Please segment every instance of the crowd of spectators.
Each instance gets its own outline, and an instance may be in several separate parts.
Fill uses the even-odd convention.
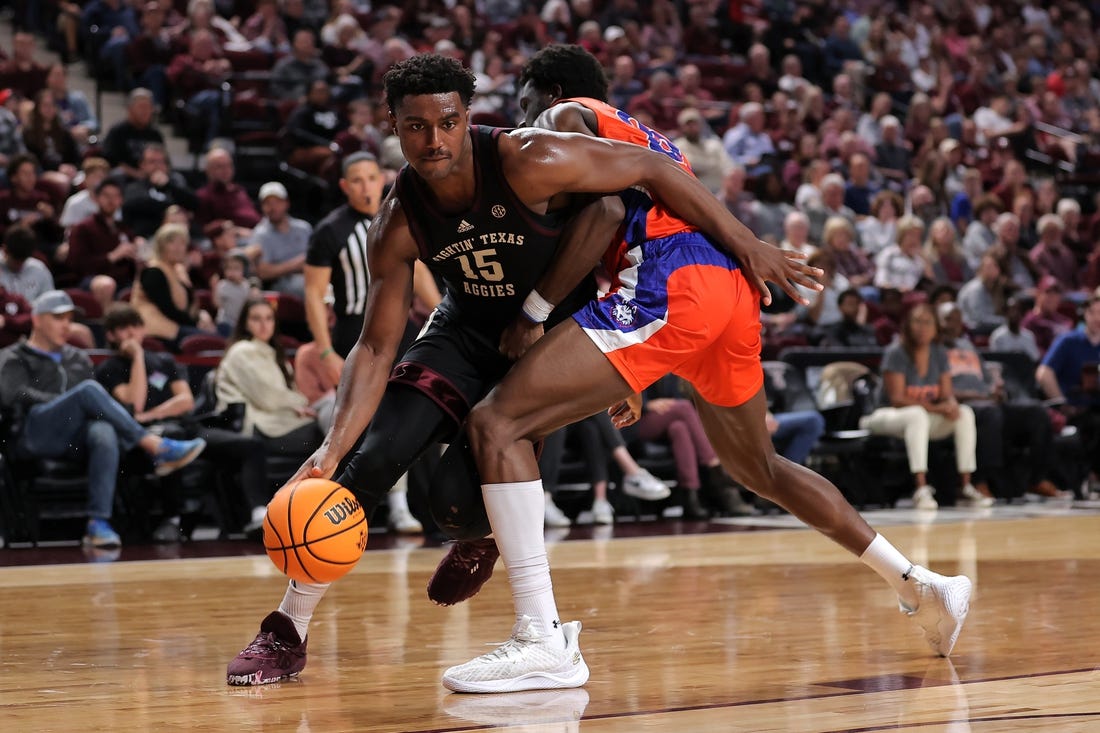
[[[332,184],[343,157],[362,150],[376,155],[389,181],[403,163],[381,94],[381,77],[393,63],[417,53],[434,52],[462,59],[478,77],[471,112],[475,122],[507,126],[517,120],[517,75],[525,59],[548,43],[577,43],[599,58],[609,73],[611,102],[680,146],[706,186],[762,239],[805,254],[826,273],[806,308],[780,298],[765,314],[765,358],[775,358],[784,346],[885,347],[895,340],[912,305],[956,300],[964,333],[978,347],[1021,349],[1038,362],[1081,322],[1081,307],[1100,284],[1100,220],[1092,170],[1100,157],[1100,8],[1082,0],[946,3],[929,1],[589,0],[411,0],[390,4],[360,0],[54,0],[12,3],[16,30],[11,48],[0,50],[0,285],[6,305],[0,328],[6,344],[27,333],[30,301],[56,287],[85,292],[98,313],[120,300],[132,300],[149,333],[175,352],[189,335],[229,334],[258,290],[300,299],[305,251],[314,225],[326,213],[297,200],[293,179],[238,180],[241,117],[258,101],[289,169]],[[97,83],[128,93],[126,117],[105,126],[69,80],[79,59]],[[166,150],[163,121],[204,143],[199,170],[176,170]],[[76,331],[85,346],[105,346],[101,331]],[[46,44],[63,62],[42,65]]]

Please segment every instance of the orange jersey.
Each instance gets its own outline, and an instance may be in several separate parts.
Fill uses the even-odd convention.
[[[625,112],[606,103],[592,98],[568,98],[560,102],[574,102],[588,108],[596,115],[598,137],[632,143],[666,155],[675,161],[686,171],[694,176],[692,169],[685,157],[668,138],[642,124]],[[684,232],[697,231],[694,227],[663,206],[658,200],[651,195],[652,205],[648,210],[637,209],[632,211],[630,199],[625,199],[628,205],[625,241],[607,253],[607,260],[618,259],[616,252],[621,253],[643,241],[661,238]],[[608,267],[609,272],[616,272],[617,268]]]

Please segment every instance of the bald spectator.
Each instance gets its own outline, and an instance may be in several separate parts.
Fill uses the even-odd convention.
[[[319,57],[313,32],[307,29],[302,29],[294,33],[292,43],[291,54],[279,60],[272,69],[270,88],[275,97],[284,100],[300,99],[306,96],[313,82],[327,79],[331,71]]]
[[[138,88],[129,93],[126,118],[110,128],[103,143],[103,153],[107,160],[128,178],[134,179],[142,177],[139,168],[143,149],[151,143],[164,145],[164,138],[153,122],[155,109],[153,95],[149,89]]]
[[[675,132],[676,122],[676,112],[671,102],[674,95],[674,81],[672,75],[664,71],[656,71],[650,77],[647,89],[633,98],[626,111],[634,116],[645,115],[653,121],[653,125],[657,131],[667,135]]]
[[[723,179],[733,165],[720,140],[712,133],[699,110],[689,107],[681,112],[676,120],[682,135],[673,141],[687,159],[699,180],[716,195],[721,189]]]
[[[636,78],[636,64],[630,55],[624,54],[615,58],[609,83],[608,96],[610,103],[617,108],[626,110],[632,99],[643,92],[645,88],[642,82]]]
[[[196,192],[197,206],[195,213],[195,224],[201,228],[214,221],[229,220],[237,227],[243,230],[242,235],[246,237],[261,219],[255,205],[244,188],[235,182],[235,169],[232,155],[223,148],[213,148],[205,157],[204,166],[207,182]]]
[[[759,175],[768,169],[768,165],[762,165],[764,158],[775,153],[774,143],[765,130],[765,113],[762,104],[751,102],[740,107],[738,124],[726,132],[723,138],[723,145],[732,160],[745,166],[751,176]]]

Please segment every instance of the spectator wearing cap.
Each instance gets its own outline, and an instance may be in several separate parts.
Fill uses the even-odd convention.
[[[150,144],[164,145],[164,138],[153,122],[155,110],[153,94],[149,89],[137,88],[129,93],[126,118],[110,128],[103,143],[103,156],[127,178],[134,179],[143,177],[139,168],[144,148]]]
[[[1031,261],[1041,276],[1050,276],[1068,292],[1072,292],[1082,290],[1081,273],[1077,263],[1077,257],[1063,241],[1063,236],[1065,227],[1061,218],[1056,214],[1048,213],[1040,217],[1037,226],[1039,241],[1028,253]]]
[[[291,54],[279,60],[272,69],[270,88],[275,97],[282,100],[299,100],[305,97],[313,82],[326,80],[329,76],[331,69],[319,58],[313,31],[304,28],[295,32],[292,39]]]
[[[682,134],[672,142],[685,156],[699,180],[713,193],[718,194],[722,186],[722,180],[734,164],[722,145],[721,140],[712,133],[699,110],[693,107],[689,107],[680,112],[677,118],[677,125]]]
[[[121,455],[138,446],[153,459],[157,475],[166,475],[193,461],[206,446],[203,440],[179,441],[163,438],[145,429],[93,379],[93,365],[85,352],[68,344],[75,308],[70,296],[63,291],[53,290],[40,295],[32,304],[32,329],[29,338],[0,351],[0,404],[16,427],[13,434],[18,436],[17,451],[32,458],[63,458],[87,461],[88,497],[84,544],[107,547],[120,545],[120,538],[110,525]]]
[[[89,290],[104,308],[112,302],[118,289],[128,287],[136,276],[138,248],[142,243],[141,238],[134,238],[128,226],[115,217],[122,204],[122,195],[118,182],[112,179],[105,179],[98,184],[95,191],[97,212],[71,228],[66,258],[66,262],[79,279],[81,287]]]
[[[196,191],[195,225],[204,227],[212,222],[224,220],[228,220],[241,229],[240,235],[247,237],[262,217],[246,190],[235,181],[235,170],[233,158],[230,152],[222,148],[215,147],[208,152],[204,161],[206,184]]]
[[[1060,312],[1064,290],[1062,285],[1055,277],[1047,275],[1041,278],[1035,292],[1034,305],[1023,318],[1021,325],[1035,336],[1035,340],[1040,350],[1046,353],[1058,336],[1073,329],[1075,324],[1074,319]]]
[[[102,157],[93,156],[85,159],[81,165],[82,180],[80,189],[67,198],[63,206],[59,221],[60,225],[68,231],[74,226],[85,219],[95,214],[99,210],[95,195],[95,191],[98,186],[107,176],[110,170],[110,164]],[[121,222],[122,214],[120,209],[114,217]]]
[[[167,209],[173,205],[178,205],[192,213],[197,207],[196,195],[182,175],[170,168],[167,151],[162,144],[147,144],[141,154],[137,177],[125,186],[123,200],[123,217],[137,236],[148,238],[152,236],[163,221]]]
[[[306,221],[289,216],[290,204],[286,187],[277,182],[267,182],[260,188],[259,199],[264,217],[253,231],[251,243],[259,247],[256,270],[267,289],[304,297],[304,277],[303,270],[312,228]]]
[[[54,289],[54,279],[48,267],[34,255],[37,249],[37,237],[32,229],[18,225],[9,228],[5,233],[3,241],[3,253],[0,257],[0,286],[6,292],[20,296],[30,302],[44,292]]]

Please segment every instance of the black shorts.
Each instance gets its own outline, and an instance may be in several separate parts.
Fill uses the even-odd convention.
[[[401,358],[391,373],[390,381],[419,390],[435,402],[459,425],[463,423],[472,406],[485,396],[504,376],[512,364],[484,334],[437,310],[433,312],[421,333]]]

